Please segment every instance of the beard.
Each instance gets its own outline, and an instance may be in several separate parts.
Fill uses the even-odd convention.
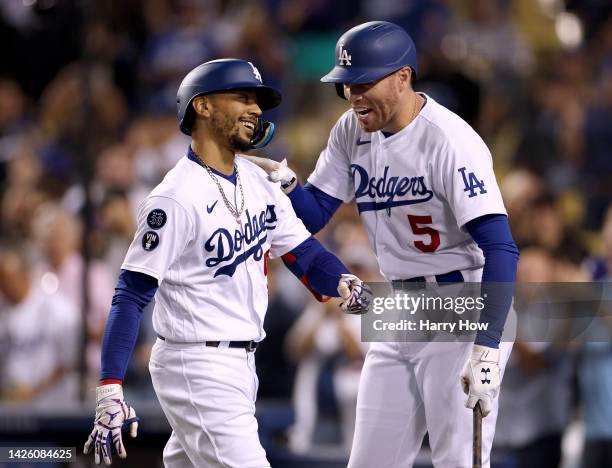
[[[250,149],[250,140],[246,140],[238,135],[236,131],[236,133],[230,137],[229,142],[232,149],[235,153],[239,153],[246,152]]]
[[[239,124],[237,125],[235,120],[234,120],[227,115],[218,111],[212,113],[211,126],[214,133],[219,137],[220,141],[224,142],[235,152],[247,152],[250,148],[250,140],[243,137],[239,134]]]

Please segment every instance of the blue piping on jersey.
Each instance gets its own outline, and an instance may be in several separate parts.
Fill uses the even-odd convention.
[[[416,93],[423,97],[424,101],[423,106],[422,105],[421,110],[424,109],[428,102],[428,98],[427,97],[424,93],[418,92]]]
[[[208,166],[214,174],[227,180],[233,184],[236,185],[237,176],[237,172],[235,166],[232,175],[227,175],[220,172],[214,168],[210,166]],[[187,156],[190,160],[194,162],[203,167],[204,166],[190,146],[189,145]]]

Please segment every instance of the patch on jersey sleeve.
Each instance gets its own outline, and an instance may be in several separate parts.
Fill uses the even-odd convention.
[[[464,185],[464,192],[468,192],[468,197],[471,198],[477,196],[476,189],[478,189],[480,194],[486,194],[487,190],[485,188],[485,184],[483,179],[479,180],[473,171],[466,174],[466,167],[458,168],[458,172],[461,173]]]
[[[147,223],[149,227],[156,230],[162,228],[166,223],[167,219],[167,215],[163,210],[159,209],[154,209],[148,214],[147,219]]]
[[[152,251],[158,246],[160,239],[157,233],[153,231],[148,231],[143,235],[142,240],[142,246],[145,251]]]

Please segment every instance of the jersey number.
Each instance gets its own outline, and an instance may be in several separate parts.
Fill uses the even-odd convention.
[[[432,224],[432,217],[430,216],[407,215],[412,230],[415,235],[430,235],[430,242],[426,243],[420,240],[415,241],[414,244],[416,248],[423,252],[430,253],[434,252],[440,246],[440,236],[439,232],[431,227],[421,225]]]

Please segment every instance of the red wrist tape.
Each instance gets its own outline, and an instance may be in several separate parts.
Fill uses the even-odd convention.
[[[99,381],[100,385],[117,384],[118,384],[122,385],[123,381],[118,379],[103,379]]]

